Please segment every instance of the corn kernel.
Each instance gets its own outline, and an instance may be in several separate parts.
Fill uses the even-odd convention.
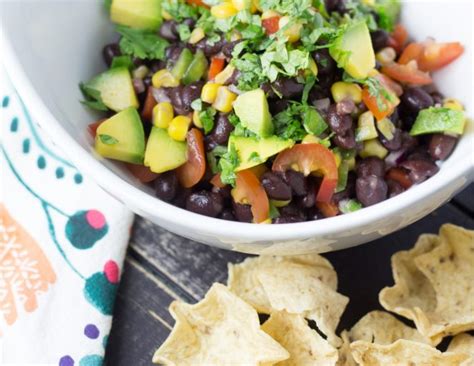
[[[165,69],[164,69],[157,71],[152,77],[152,85],[157,88],[164,87],[175,87],[179,86],[179,80],[174,77],[169,70]]]
[[[203,128],[203,126],[199,115],[200,113],[200,112],[196,110],[193,112],[193,116],[192,120],[194,125],[199,128]]]
[[[368,76],[370,77],[374,77],[378,75],[379,74],[381,73],[376,69],[374,68],[368,72]]]
[[[230,36],[230,41],[233,42],[237,41],[242,39],[242,35],[239,31],[235,30],[233,30]]]
[[[259,223],[260,224],[272,224],[272,220],[269,218]]]
[[[217,5],[212,6],[211,9],[211,14],[216,18],[221,19],[225,19],[235,15],[239,12],[238,11],[232,3],[228,2],[224,2]]]
[[[201,94],[201,99],[202,101],[207,103],[212,104],[216,98],[218,88],[222,85],[221,84],[213,83],[207,83],[203,86]]]
[[[459,100],[452,98],[445,98],[443,102],[443,107],[458,111],[464,111],[464,107],[463,106],[460,102]]]
[[[312,57],[310,57],[309,60],[309,66],[308,68],[314,76],[317,76],[318,72],[318,68],[316,63]]]
[[[173,20],[173,18],[166,10],[162,10],[161,13],[164,20]]]
[[[262,13],[261,18],[263,20],[275,17],[279,17],[281,15],[277,12],[272,10],[267,10]]]
[[[195,44],[201,40],[205,37],[205,33],[203,29],[200,27],[196,27],[191,33],[189,38],[188,43],[193,44]]]
[[[255,5],[252,0],[232,0],[232,3],[235,8],[239,11],[245,10],[249,10],[251,13],[255,13],[256,11],[257,10]]]
[[[295,22],[287,27],[283,32],[284,35],[288,38],[288,42],[291,43],[297,42],[300,38],[300,33],[302,28],[302,24],[297,22]],[[279,29],[281,29],[287,26],[290,22],[291,18],[288,16],[284,16],[279,19]]]
[[[191,118],[184,116],[181,115],[174,118],[173,119],[169,125],[168,129],[168,133],[171,138],[177,141],[184,141],[190,125],[191,123]]]
[[[168,102],[159,102],[153,109],[153,122],[154,126],[165,129],[169,127],[170,124],[174,117],[174,113],[172,104]]]
[[[228,88],[224,86],[220,86],[217,90],[217,94],[215,99],[213,103],[213,107],[217,110],[221,112],[226,113],[230,112],[232,109],[232,104],[237,97],[237,95],[229,90]]]
[[[262,8],[260,4],[260,0],[252,0],[253,5],[255,6],[258,11],[262,12],[263,9]]]
[[[331,87],[331,91],[333,98],[336,103],[341,101],[345,99],[351,99],[355,104],[362,102],[362,90],[360,86],[354,83],[340,82],[335,82]]]
[[[303,138],[302,143],[302,144],[306,144],[319,143],[320,141],[320,140],[317,136],[310,134],[308,134]]]
[[[220,84],[225,84],[226,81],[231,77],[235,70],[235,67],[230,64],[228,64],[220,73],[216,75],[214,79],[215,83]]]
[[[133,78],[144,79],[148,73],[149,71],[148,67],[144,65],[141,65],[133,71]]]
[[[376,58],[378,62],[379,61],[381,65],[385,65],[389,64],[395,60],[396,56],[396,50],[391,47],[385,47],[376,54]]]
[[[361,2],[365,5],[371,6],[375,5],[375,0],[361,0]]]
[[[338,153],[334,153],[335,160],[337,168],[338,166],[338,169],[342,161],[341,155]]]

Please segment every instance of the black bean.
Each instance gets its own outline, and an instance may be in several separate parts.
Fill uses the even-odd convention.
[[[273,83],[273,87],[285,98],[290,98],[298,96],[302,93],[304,88],[304,84],[298,83],[295,78],[279,78]]]
[[[173,20],[164,20],[158,32],[161,37],[171,42],[174,42],[179,40],[179,34],[177,30],[177,22]]]
[[[289,105],[289,101],[286,99],[276,99],[278,100],[270,101],[269,100],[269,105],[270,111],[272,115],[275,115],[285,110]]]
[[[328,50],[326,49],[320,49],[320,50],[313,52],[313,54],[312,55],[317,65],[318,69],[318,78],[324,75],[333,75],[336,69],[336,63],[329,54]]]
[[[320,211],[315,207],[313,207],[307,210],[307,212],[306,217],[307,215],[307,220],[310,221],[318,220],[324,217]]]
[[[178,59],[182,51],[185,47],[179,44],[175,43],[167,47],[165,54],[167,62],[170,65],[174,65]]]
[[[274,219],[273,222],[275,224],[285,224],[302,222],[305,220],[299,216],[288,215],[286,216],[280,216]]]
[[[186,209],[193,212],[207,216],[212,217],[217,217],[223,209],[223,201],[221,196],[215,193],[203,190],[199,192],[193,193],[190,195],[186,201]]]
[[[353,198],[356,194],[355,190],[355,186],[357,175],[353,172],[349,172],[348,179],[347,178],[346,188],[342,191],[333,194],[332,199],[333,202],[337,204],[338,203],[342,200],[347,199]]]
[[[169,171],[159,175],[159,176],[154,182],[155,193],[156,197],[168,202],[173,200],[178,192],[179,186],[178,180],[175,171]]]
[[[192,29],[195,26],[196,22],[193,18],[187,18],[183,20],[183,24],[187,25],[188,27]]]
[[[343,135],[347,131],[351,129],[352,125],[352,119],[350,115],[342,115],[337,113],[337,105],[333,103],[329,108],[327,115],[326,121],[331,129],[334,133]]]
[[[419,160],[408,160],[400,164],[400,166],[408,170],[410,179],[414,183],[419,183],[436,174],[439,170],[438,166],[434,162],[427,160],[421,159]]]
[[[192,111],[190,105],[192,102],[200,97],[201,93],[204,83],[203,81],[199,81],[190,84],[183,87],[182,96],[183,103],[187,108],[188,111]]]
[[[220,52],[223,46],[223,42],[222,39],[216,42],[210,43],[208,43],[208,39],[204,38],[196,44],[196,49],[200,49],[204,52],[207,57],[210,57]]]
[[[232,187],[229,185],[227,185],[223,187],[215,187],[217,186],[212,187],[212,192],[221,195],[222,199],[223,197],[224,202],[229,201],[231,197],[231,191]]]
[[[384,135],[380,133],[379,135],[379,139],[383,146],[389,150],[392,151],[396,151],[400,149],[402,145],[402,131],[399,129],[397,127],[393,133],[393,138],[389,140]]]
[[[344,149],[354,149],[356,146],[356,142],[354,132],[351,128],[344,133],[342,134],[337,134],[337,135],[333,137],[333,142],[338,146]]]
[[[233,211],[235,216],[238,221],[243,222],[249,222],[249,223],[253,221],[253,214],[252,214],[250,205],[241,204],[234,202],[233,203]]]
[[[185,188],[180,186],[175,197],[172,202],[175,205],[182,208],[185,208],[187,199],[191,195],[192,191],[190,188]],[[152,125],[148,123],[147,125]]]
[[[232,85],[230,84],[237,86],[239,81],[239,78],[241,74],[239,70],[237,69],[235,69],[230,77],[226,80],[224,84],[227,85]]]
[[[367,176],[358,177],[356,181],[356,195],[358,200],[365,206],[370,206],[380,202],[386,199],[387,197],[388,188],[386,183],[383,178],[372,175]]]
[[[419,87],[413,87],[405,90],[401,97],[401,101],[406,109],[415,114],[416,114],[421,110],[429,107],[434,105],[434,101],[430,94],[429,94],[423,89]]]
[[[308,189],[307,182],[305,177],[302,173],[289,169],[282,176],[286,183],[290,185],[291,188],[295,195],[300,196],[306,195],[308,193]]]
[[[357,173],[358,177],[364,177],[372,175],[379,177],[383,177],[385,174],[385,164],[383,160],[376,157],[369,157],[363,159],[358,162],[357,167]]]
[[[431,158],[429,153],[426,149],[425,147],[421,146],[419,147],[417,147],[412,153],[408,155],[406,160],[422,160],[431,161]]]
[[[298,197],[297,200],[297,205],[303,209],[308,208],[315,206],[316,200],[316,188],[317,188],[314,182],[315,181],[309,180],[308,183],[308,193],[304,196]]]
[[[431,96],[434,102],[434,104],[443,104],[444,95],[437,91],[431,93]]]
[[[262,186],[263,186],[269,198],[276,200],[280,200],[284,201],[287,200],[291,200],[292,196],[291,188],[281,177],[281,176],[269,171],[269,172],[264,173],[261,179]]]
[[[388,197],[391,198],[405,191],[404,187],[398,182],[390,179],[386,181],[388,188]]]
[[[328,13],[330,13],[334,11],[339,12],[343,12],[341,11],[345,10],[345,4],[344,0],[324,0],[325,7]]]
[[[431,156],[434,160],[445,160],[452,152],[457,142],[457,138],[455,137],[442,134],[433,134],[431,138],[429,145],[429,152]]]
[[[102,53],[104,61],[108,67],[109,66],[110,66],[112,62],[113,58],[121,55],[121,51],[119,45],[116,43],[110,43],[112,44],[107,44],[103,49]]]
[[[302,220],[299,221],[304,221],[306,218],[306,214],[296,203],[292,202],[289,205],[279,208],[280,217],[287,217],[289,216],[298,217]]]
[[[406,131],[402,131],[402,144],[401,149],[402,149],[407,153],[408,153],[414,150],[418,144],[418,140],[407,132]]]
[[[228,209],[224,209],[219,216],[220,219],[231,221],[235,221],[236,219],[232,211],[233,210]]]
[[[371,38],[373,47],[375,52],[377,52],[386,47],[387,47],[388,42],[389,38],[389,34],[385,31],[380,29],[370,33]]]
[[[149,68],[150,66],[150,70],[153,74],[160,70],[164,69],[166,66],[166,62],[161,60],[154,60],[154,61],[150,63]]]
[[[231,132],[234,130],[234,126],[230,123],[227,115],[220,113],[217,117],[214,128],[213,129],[208,136],[209,140],[211,140],[217,145],[223,145],[227,143]]]
[[[172,88],[165,88],[167,94],[170,99],[173,106],[177,114],[183,115],[187,115],[191,110],[191,103],[196,99],[200,98],[202,88],[204,83],[200,81],[184,86],[180,86]]]
[[[236,45],[241,42],[241,40],[238,40],[230,42],[225,42],[221,50],[221,51],[225,57],[229,60],[232,58],[232,53]]]

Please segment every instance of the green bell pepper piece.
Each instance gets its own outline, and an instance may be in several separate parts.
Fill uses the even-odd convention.
[[[194,58],[185,72],[182,80],[185,85],[198,81],[202,78],[208,67],[208,62],[202,50],[198,50],[195,55]]]
[[[181,53],[179,57],[171,71],[171,73],[176,79],[181,80],[183,77],[186,71],[189,67],[193,60],[193,55],[191,51],[187,48],[184,48]]]

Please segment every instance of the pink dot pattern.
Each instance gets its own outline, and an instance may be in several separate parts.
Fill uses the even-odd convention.
[[[86,214],[86,219],[90,226],[94,228],[95,229],[101,229],[106,225],[106,221],[104,216],[100,211],[91,209],[93,210],[88,210]]]
[[[104,268],[104,273],[108,281],[113,284],[117,284],[119,282],[120,272],[119,267],[115,261],[111,260],[110,260],[105,263]]]

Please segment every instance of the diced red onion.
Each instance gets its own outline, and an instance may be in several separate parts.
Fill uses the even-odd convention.
[[[336,110],[339,115],[349,114],[353,112],[354,111],[356,106],[355,105],[353,101],[349,99],[344,99],[336,104]]]
[[[399,163],[403,160],[406,150],[402,148],[398,150],[390,152],[385,159],[385,161],[387,168],[398,166]]]
[[[133,86],[136,93],[139,94],[143,93],[145,90],[145,86],[143,80],[139,78],[134,78],[133,81]]]
[[[231,84],[227,86],[229,90],[230,91],[238,95],[242,94],[243,92],[237,88],[238,87],[232,84]]]
[[[322,98],[324,99],[319,99],[314,102],[313,104],[316,108],[316,109],[324,111],[328,109],[330,105],[330,99],[328,98]]]
[[[165,90],[161,88],[157,88],[153,87],[152,90],[152,94],[155,99],[158,103],[165,102],[171,102],[171,101],[167,94]]]

